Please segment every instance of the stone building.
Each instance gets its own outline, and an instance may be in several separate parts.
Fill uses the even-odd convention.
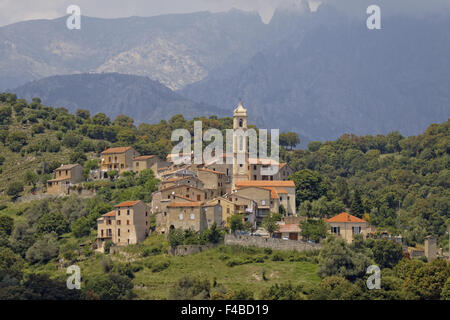
[[[167,219],[168,230],[175,229],[190,229],[194,231],[200,232],[210,227],[215,221],[220,228],[222,220],[221,206],[216,203],[210,203],[210,204],[197,201],[192,202],[188,201],[183,202],[171,202],[167,207],[168,212]]]
[[[166,168],[170,166],[170,163],[166,161],[159,158],[158,156],[154,155],[141,155],[143,156],[138,156],[134,158],[133,157],[132,163],[133,167],[133,171],[137,173],[146,169],[152,169],[152,170],[157,178],[159,178],[159,172],[161,172],[161,169]]]
[[[107,178],[107,172],[115,170],[119,173],[126,171],[133,171],[133,159],[141,155],[132,147],[115,147],[104,150],[101,154],[101,163],[100,167],[103,178]]]
[[[101,218],[97,219],[97,247],[99,251],[103,251],[105,242],[110,239],[115,246],[124,246],[130,244],[134,244],[144,241],[148,234],[150,227],[150,209],[143,201],[137,200],[139,201],[127,201],[116,205],[114,210],[108,213],[104,214]]]
[[[67,165],[62,165],[58,168],[54,170],[53,175],[54,175],[53,179],[48,180],[46,185],[47,187],[47,193],[52,194],[69,194],[69,188],[74,185],[82,181],[83,179],[82,169],[83,169],[81,165],[77,164],[69,164]]]
[[[295,190],[295,186],[294,182],[289,180],[285,181],[276,180],[270,181],[258,181],[250,180],[248,181],[240,181],[236,183],[237,193],[257,201],[257,215],[263,217],[272,212],[279,212],[280,206],[283,205],[287,215],[296,215]],[[267,190],[264,192],[260,190]]]

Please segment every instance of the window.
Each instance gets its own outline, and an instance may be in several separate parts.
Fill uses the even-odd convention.
[[[190,217],[191,220],[195,220],[195,215],[196,214],[192,213],[191,212]]]
[[[283,199],[280,195],[280,201],[284,200]]]
[[[243,127],[243,120],[241,119],[239,119],[239,127]]]
[[[179,218],[181,220],[183,220],[183,213],[180,213]]]
[[[200,201],[201,199],[201,195],[197,195],[197,201]]]
[[[127,215],[129,215],[130,214],[130,210],[128,209],[127,211]]]
[[[136,167],[139,167],[139,162],[136,162]]]
[[[127,225],[130,225],[130,221],[128,219],[127,221]]]
[[[227,213],[230,213],[230,208],[228,207],[227,209]]]
[[[121,220],[118,220],[117,223],[117,225],[121,225]]]
[[[124,164],[121,164],[121,168],[124,168]]]
[[[104,234],[104,230],[102,228],[101,232],[101,236],[102,238]]]
[[[148,212],[146,210],[145,216],[148,216]]]
[[[352,227],[352,233],[355,234],[360,234],[361,232],[361,228],[360,226],[358,227]]]
[[[120,227],[118,230],[118,236],[120,236]],[[119,239],[119,241],[120,241],[120,240]]]
[[[331,227],[331,231],[333,234],[340,235],[340,227]]]
[[[256,179],[257,181],[257,176],[256,175],[253,176],[255,181]]]
[[[120,210],[118,210],[118,216],[120,216]]]

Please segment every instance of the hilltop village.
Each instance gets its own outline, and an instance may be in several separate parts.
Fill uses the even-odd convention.
[[[156,155],[142,155],[131,146],[109,148],[101,152],[100,167],[90,171],[90,180],[112,179],[126,172],[137,174],[144,170],[151,169],[160,182],[157,190],[151,194],[151,205],[140,200],[118,203],[113,210],[105,214],[97,220],[97,237],[96,246],[98,251],[104,251],[105,244],[109,241],[117,247],[143,242],[150,233],[151,216],[155,217],[156,227],[153,232],[166,235],[173,229],[190,230],[198,232],[211,228],[213,224],[220,228],[230,228],[230,217],[237,214],[243,217],[243,223],[258,231],[257,236],[277,238],[290,241],[303,241],[299,224],[302,218],[297,216],[295,183],[288,179],[294,171],[285,163],[279,163],[270,159],[250,158],[248,152],[244,152],[244,164],[238,164],[237,159],[239,151],[237,143],[233,140],[233,154],[223,154],[224,160],[198,164],[175,164],[172,160],[174,155],[169,154],[165,160]],[[328,232],[340,237],[350,243],[354,240],[354,235],[359,234],[366,238],[375,234],[377,230],[365,220],[354,216],[345,211],[325,221],[328,225]],[[47,181],[47,193],[55,195],[68,194],[83,180],[82,166],[78,164],[66,164],[54,170],[54,178]],[[425,242],[425,249],[404,248],[411,257],[425,256],[432,259],[437,256],[436,239],[430,236]],[[240,102],[233,114],[233,129],[247,131],[247,111]],[[273,213],[279,214],[281,219],[272,235],[261,227],[261,221]],[[272,175],[265,174],[269,165],[277,168],[276,173]],[[244,145],[248,146],[248,136],[244,136]],[[390,233],[381,233],[383,237],[391,237]],[[233,157],[233,162],[225,161],[227,157]],[[401,236],[396,239],[401,244]]]

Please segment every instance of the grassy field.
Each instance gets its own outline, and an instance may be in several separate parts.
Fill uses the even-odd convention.
[[[284,284],[289,282],[294,285],[302,285],[307,288],[315,286],[320,280],[317,274],[317,265],[314,256],[294,252],[278,251],[271,252],[263,249],[221,245],[215,248],[199,253],[186,256],[174,256],[166,254],[167,244],[161,236],[150,236],[144,243],[137,245],[131,245],[119,252],[108,255],[97,253],[81,261],[75,263],[80,266],[83,280],[102,275],[105,271],[102,262],[110,258],[114,264],[129,262],[134,266],[139,266],[141,270],[134,273],[133,285],[138,299],[167,299],[169,292],[182,277],[186,275],[208,280],[224,286],[228,290],[237,291],[243,289],[249,289],[254,293],[254,297],[258,298],[263,290],[275,284]],[[66,268],[58,268],[58,263],[54,261],[46,264],[30,266],[29,272],[47,273],[54,278],[66,279]],[[162,248],[161,253],[145,257],[141,254],[146,248]]]

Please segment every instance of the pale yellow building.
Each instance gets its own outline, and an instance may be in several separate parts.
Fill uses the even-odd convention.
[[[364,220],[351,215],[345,212],[343,212],[331,218],[326,220],[330,227],[328,232],[342,238],[350,244],[353,240],[355,234],[362,234],[365,239],[370,231],[368,222]]]

